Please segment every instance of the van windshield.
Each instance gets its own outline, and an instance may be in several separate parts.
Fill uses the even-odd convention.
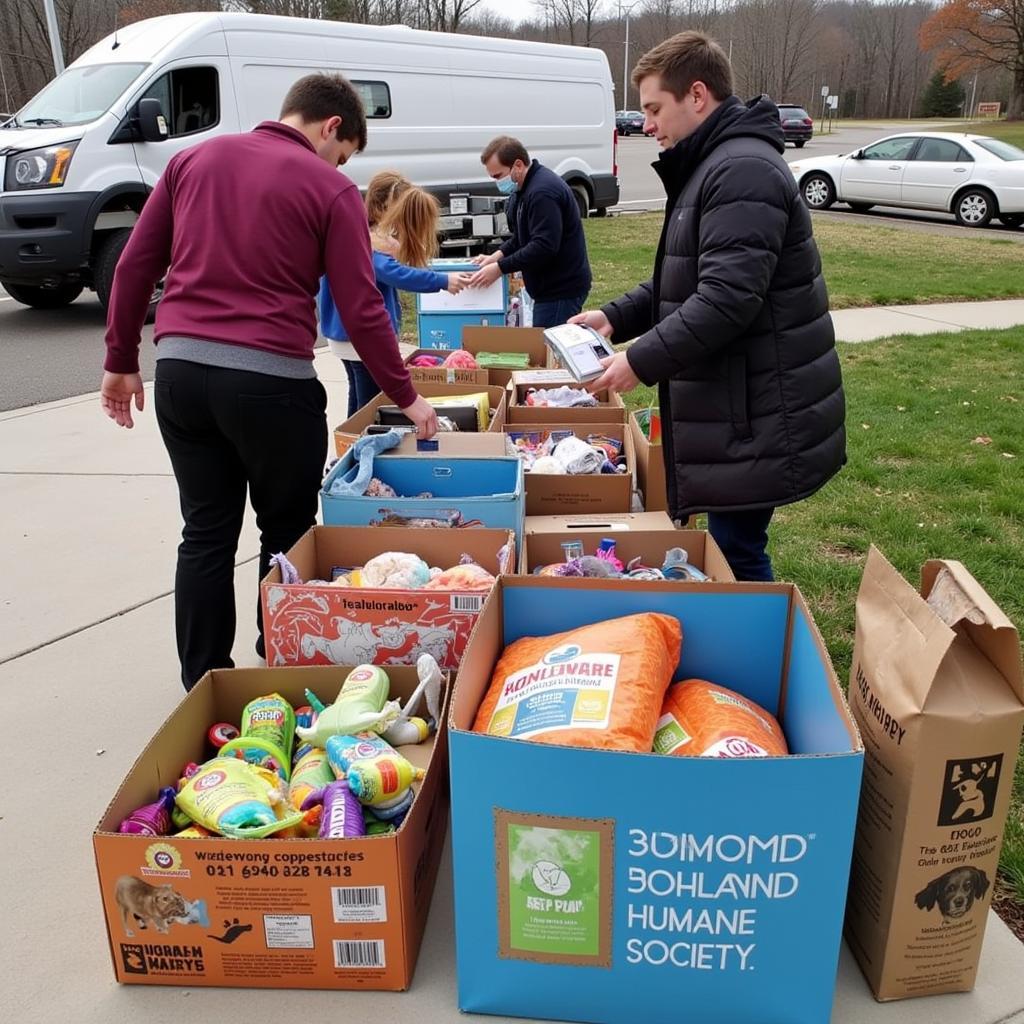
[[[96,119],[108,111],[116,100],[139,75],[147,65],[143,63],[116,63],[69,68],[51,82],[31,100],[16,116],[18,126],[34,126],[46,125],[61,126],[86,124]]]

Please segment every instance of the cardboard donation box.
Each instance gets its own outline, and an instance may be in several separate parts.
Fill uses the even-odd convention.
[[[517,365],[509,367],[491,366],[473,370],[442,367],[409,367],[414,380],[427,382],[489,384],[503,387],[507,385],[514,369],[541,368],[545,365],[547,351],[541,329],[492,326],[469,325],[462,328],[461,348],[475,356],[506,354],[518,356]],[[422,348],[414,351],[406,361],[407,365],[418,355],[433,355],[444,358],[451,350]]]
[[[629,414],[629,429],[635,452],[637,472],[637,484],[642,496],[643,506],[646,511],[667,511],[667,490],[665,466],[660,438],[656,443],[652,443],[645,434],[638,421],[636,412],[632,410]]]
[[[404,360],[415,385],[424,382],[469,385],[486,385],[490,382],[488,369],[450,367],[441,365],[423,366],[414,365],[415,361],[422,356],[442,358],[456,350],[436,350],[417,348]]]
[[[626,409],[619,393],[606,390],[595,393],[598,405],[565,407],[547,406],[535,406],[527,404],[527,396],[531,390],[569,387],[584,394],[587,390],[564,370],[547,369],[534,371],[518,371],[512,374],[507,415],[508,424],[539,423],[559,423],[585,425],[596,423],[626,423]]]
[[[828,1024],[832,1006],[863,751],[822,641],[800,591],[791,585],[546,579],[503,577],[485,606],[461,664],[451,707],[449,731],[459,1007],[468,1012],[614,1024],[736,1023]],[[641,612],[660,612],[679,621],[683,638],[675,680],[694,677],[727,686],[779,717],[792,756],[690,757],[602,750],[600,735],[610,720],[633,722],[651,675],[641,670],[626,680],[619,671],[639,642],[619,624],[600,653],[601,633],[584,651],[568,637],[528,664],[513,668],[491,689],[495,665],[507,645]],[[594,746],[563,746],[552,731],[546,743],[525,737],[566,724]],[[489,724],[496,734],[472,731],[481,702],[500,695]]]
[[[418,335],[420,347],[426,349],[455,349],[461,347],[463,330],[470,326],[504,325],[508,306],[508,277],[503,275],[486,288],[467,288],[455,295],[448,292],[416,293]],[[443,273],[477,271],[479,267],[465,259],[442,259],[431,260],[430,269]]]
[[[623,513],[630,511],[634,482],[634,456],[631,437],[623,424],[614,422],[577,424],[562,422],[537,421],[533,423],[509,425],[504,429],[507,437],[525,433],[537,436],[538,440],[551,435],[558,438],[572,434],[586,441],[589,435],[603,435],[622,443],[622,452],[625,456],[627,471],[623,473],[591,473],[583,474],[524,472],[527,516],[538,516],[562,514]]]
[[[418,383],[415,390],[423,397],[451,400],[466,399],[465,405],[472,401],[472,396],[483,394],[487,396],[488,409],[486,430],[500,433],[504,425],[506,412],[506,394],[503,388],[480,385]],[[384,425],[392,424],[394,405],[386,395],[379,394],[351,417],[333,430],[336,453],[341,457],[370,426],[381,424],[386,418]],[[439,408],[438,415],[445,415],[444,410]],[[480,432],[478,427],[477,431],[468,430],[467,433]]]
[[[973,989],[992,895],[1024,718],[1024,687],[1017,630],[962,564],[954,561],[929,561],[923,566],[919,593],[872,547],[857,600],[855,646],[849,689],[852,710],[865,740],[865,770],[847,908],[846,938],[879,1001]]]
[[[118,824],[131,811],[156,799],[160,787],[175,786],[183,765],[212,757],[205,735],[214,722],[239,722],[244,705],[258,696],[277,692],[294,706],[306,704],[305,687],[332,701],[351,668],[347,667],[218,670],[205,674],[150,741],[122,783],[92,837],[115,977],[123,984],[242,987],[405,990],[411,983],[444,841],[448,810],[446,733],[442,730],[419,745],[400,747],[401,754],[425,772],[407,816],[395,833],[350,839],[252,839],[156,837],[118,834]],[[414,667],[389,668],[392,697],[408,698],[418,683]]]
[[[378,664],[385,665],[413,664],[424,652],[433,655],[443,669],[455,671],[486,594],[474,590],[406,589],[332,585],[330,581],[342,573],[364,566],[371,558],[389,551],[416,554],[429,565],[447,569],[458,564],[465,553],[491,574],[514,571],[515,541],[511,531],[484,528],[468,530],[313,526],[286,555],[305,583],[285,585],[275,565],[260,584],[268,665]]]
[[[709,533],[697,530],[677,530],[664,512],[603,516],[543,516],[526,518],[524,543],[521,548],[520,572],[529,575],[538,567],[564,561],[563,542],[582,541],[585,555],[593,555],[601,541],[607,537],[615,540],[615,556],[625,564],[635,558],[640,558],[641,564],[661,568],[669,549],[679,547],[685,550],[690,563],[717,582],[731,582],[736,578],[720,549]]]
[[[528,368],[542,369],[546,364],[547,352],[542,329],[525,327],[469,326],[463,329],[462,347],[476,356],[485,353],[517,353],[526,355]],[[505,387],[511,379],[513,371],[505,368],[491,368],[489,384]]]
[[[322,517],[325,525],[378,526],[422,525],[429,523],[438,527],[462,528],[479,526],[513,530],[518,548],[521,544],[525,497],[522,464],[516,456],[457,457],[425,454],[407,456],[386,454],[374,460],[373,476],[396,491],[397,497],[358,495],[331,495],[331,488],[335,481],[352,475],[357,469],[353,451],[348,451],[326,477],[321,493]]]

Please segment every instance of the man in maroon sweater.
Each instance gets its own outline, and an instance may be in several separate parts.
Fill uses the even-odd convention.
[[[318,74],[298,80],[285,98],[280,121],[260,123],[251,133],[216,138],[174,156],[150,196],[117,266],[109,309],[101,406],[120,427],[133,427],[131,403],[141,412],[145,398],[137,357],[145,315],[155,283],[167,276],[156,319],[157,365],[154,387],[157,420],[178,482],[184,524],[175,580],[176,633],[184,686],[189,690],[208,668],[230,667],[235,628],[233,569],[248,488],[261,536],[259,577],[267,573],[271,554],[288,549],[315,520],[319,487],[327,452],[326,393],[311,364],[317,331],[314,302],[320,277],[325,274],[354,346],[376,381],[426,439],[438,430],[435,410],[415,392],[374,277],[365,209],[356,186],[336,170],[367,143],[365,115],[358,94],[342,76]],[[262,619],[258,608],[258,653],[264,654]]]

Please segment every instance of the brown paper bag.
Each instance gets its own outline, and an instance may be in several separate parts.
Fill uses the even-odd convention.
[[[846,938],[879,1001],[973,989],[997,867],[1024,716],[1024,684],[1017,630],[963,566],[956,561],[930,561],[924,565],[919,595],[872,546],[857,599],[855,646],[848,697],[865,744],[865,763],[845,923]]]

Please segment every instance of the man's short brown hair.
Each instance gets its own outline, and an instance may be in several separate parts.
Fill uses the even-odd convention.
[[[696,81],[703,82],[714,99],[722,101],[733,93],[732,69],[725,51],[710,36],[694,31],[684,31],[667,39],[641,57],[632,72],[632,84],[638,88],[642,80],[652,75],[659,76],[662,88],[681,100]]]
[[[524,145],[516,138],[507,135],[496,137],[489,142],[481,154],[481,163],[485,164],[495,155],[502,166],[511,168],[518,159],[526,165],[530,165],[530,157]]]
[[[358,151],[364,150],[367,143],[367,132],[365,112],[362,100],[350,82],[340,74],[315,73],[305,76],[294,83],[285,97],[280,117],[298,114],[306,124],[322,122],[334,116],[340,116],[342,121],[336,132],[336,140],[341,141],[356,141]]]

